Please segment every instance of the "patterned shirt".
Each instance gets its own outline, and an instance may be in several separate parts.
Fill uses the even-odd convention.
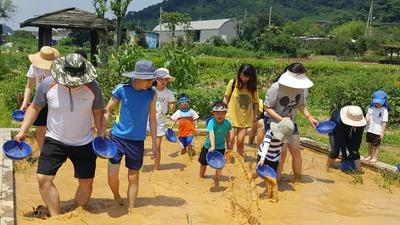
[[[283,146],[283,143],[279,140],[274,137],[272,131],[268,130],[265,135],[262,143],[259,148],[258,152],[258,156],[259,154],[261,160],[265,160],[266,159],[273,162],[276,162],[280,160],[281,151]]]

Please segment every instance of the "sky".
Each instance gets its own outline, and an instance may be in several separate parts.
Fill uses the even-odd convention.
[[[13,17],[9,20],[4,22],[6,25],[11,27],[14,30],[20,29],[19,24],[27,19],[50,12],[70,7],[76,7],[89,12],[94,12],[92,5],[92,0],[13,0],[14,5],[17,7],[16,12]],[[137,11],[149,6],[163,1],[161,0],[133,0],[129,6],[128,11]],[[30,30],[34,30],[38,28],[30,28]],[[107,15],[110,17],[111,14]]]

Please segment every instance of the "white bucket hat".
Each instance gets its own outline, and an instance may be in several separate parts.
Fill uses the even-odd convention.
[[[156,78],[160,78],[169,79],[167,80],[171,82],[175,81],[175,77],[172,77],[170,74],[169,70],[166,68],[160,68],[155,71],[156,77]]]
[[[343,107],[340,111],[340,116],[343,123],[350,126],[358,127],[362,127],[366,125],[367,123],[365,118],[364,117],[363,112],[361,108],[357,106],[345,106],[347,107]]]
[[[312,87],[313,85],[313,83],[304,73],[300,74],[294,73],[288,70],[284,73],[283,73],[278,81],[279,84],[292,88],[299,89],[307,89]]]

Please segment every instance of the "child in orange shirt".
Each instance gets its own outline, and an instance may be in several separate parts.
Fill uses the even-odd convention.
[[[192,109],[191,109],[189,104],[191,99],[186,95],[181,95],[178,101],[180,109],[175,112],[171,117],[174,122],[170,129],[172,129],[175,125],[177,121],[179,125],[177,134],[181,147],[181,154],[185,154],[188,148],[190,156],[194,155],[195,153],[192,147],[195,133],[195,130],[197,130],[197,120],[199,117],[197,113]]]

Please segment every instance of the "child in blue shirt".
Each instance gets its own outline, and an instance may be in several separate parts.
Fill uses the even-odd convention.
[[[224,155],[225,151],[225,142],[228,149],[232,150],[234,139],[234,131],[230,122],[225,118],[227,111],[227,106],[223,101],[218,101],[213,104],[212,112],[214,117],[209,121],[207,126],[208,136],[207,136],[198,160],[200,164],[200,170],[199,174],[200,178],[204,178],[205,173],[207,165],[206,156],[208,152],[212,152],[217,151]],[[221,172],[220,170],[216,170],[215,179],[215,185],[218,186]]]
[[[155,69],[151,61],[140,60],[135,64],[135,71],[122,74],[133,79],[132,83],[120,84],[112,91],[112,96],[105,110],[102,125],[103,126],[102,135],[104,138],[108,122],[109,117],[112,110],[117,107],[115,121],[112,128],[111,135],[111,139],[117,147],[117,153],[113,158],[109,160],[108,175],[108,183],[114,195],[115,202],[121,206],[121,197],[119,193],[119,178],[118,180],[120,162],[125,154],[125,165],[128,169],[128,179],[129,183],[128,190],[128,199],[131,212],[135,205],[137,197],[139,181],[139,171],[143,164],[144,150],[144,142],[146,134],[147,121],[149,117],[150,130],[152,139],[153,158],[156,153],[156,107],[157,96],[156,91],[152,88],[152,84],[155,78]]]

